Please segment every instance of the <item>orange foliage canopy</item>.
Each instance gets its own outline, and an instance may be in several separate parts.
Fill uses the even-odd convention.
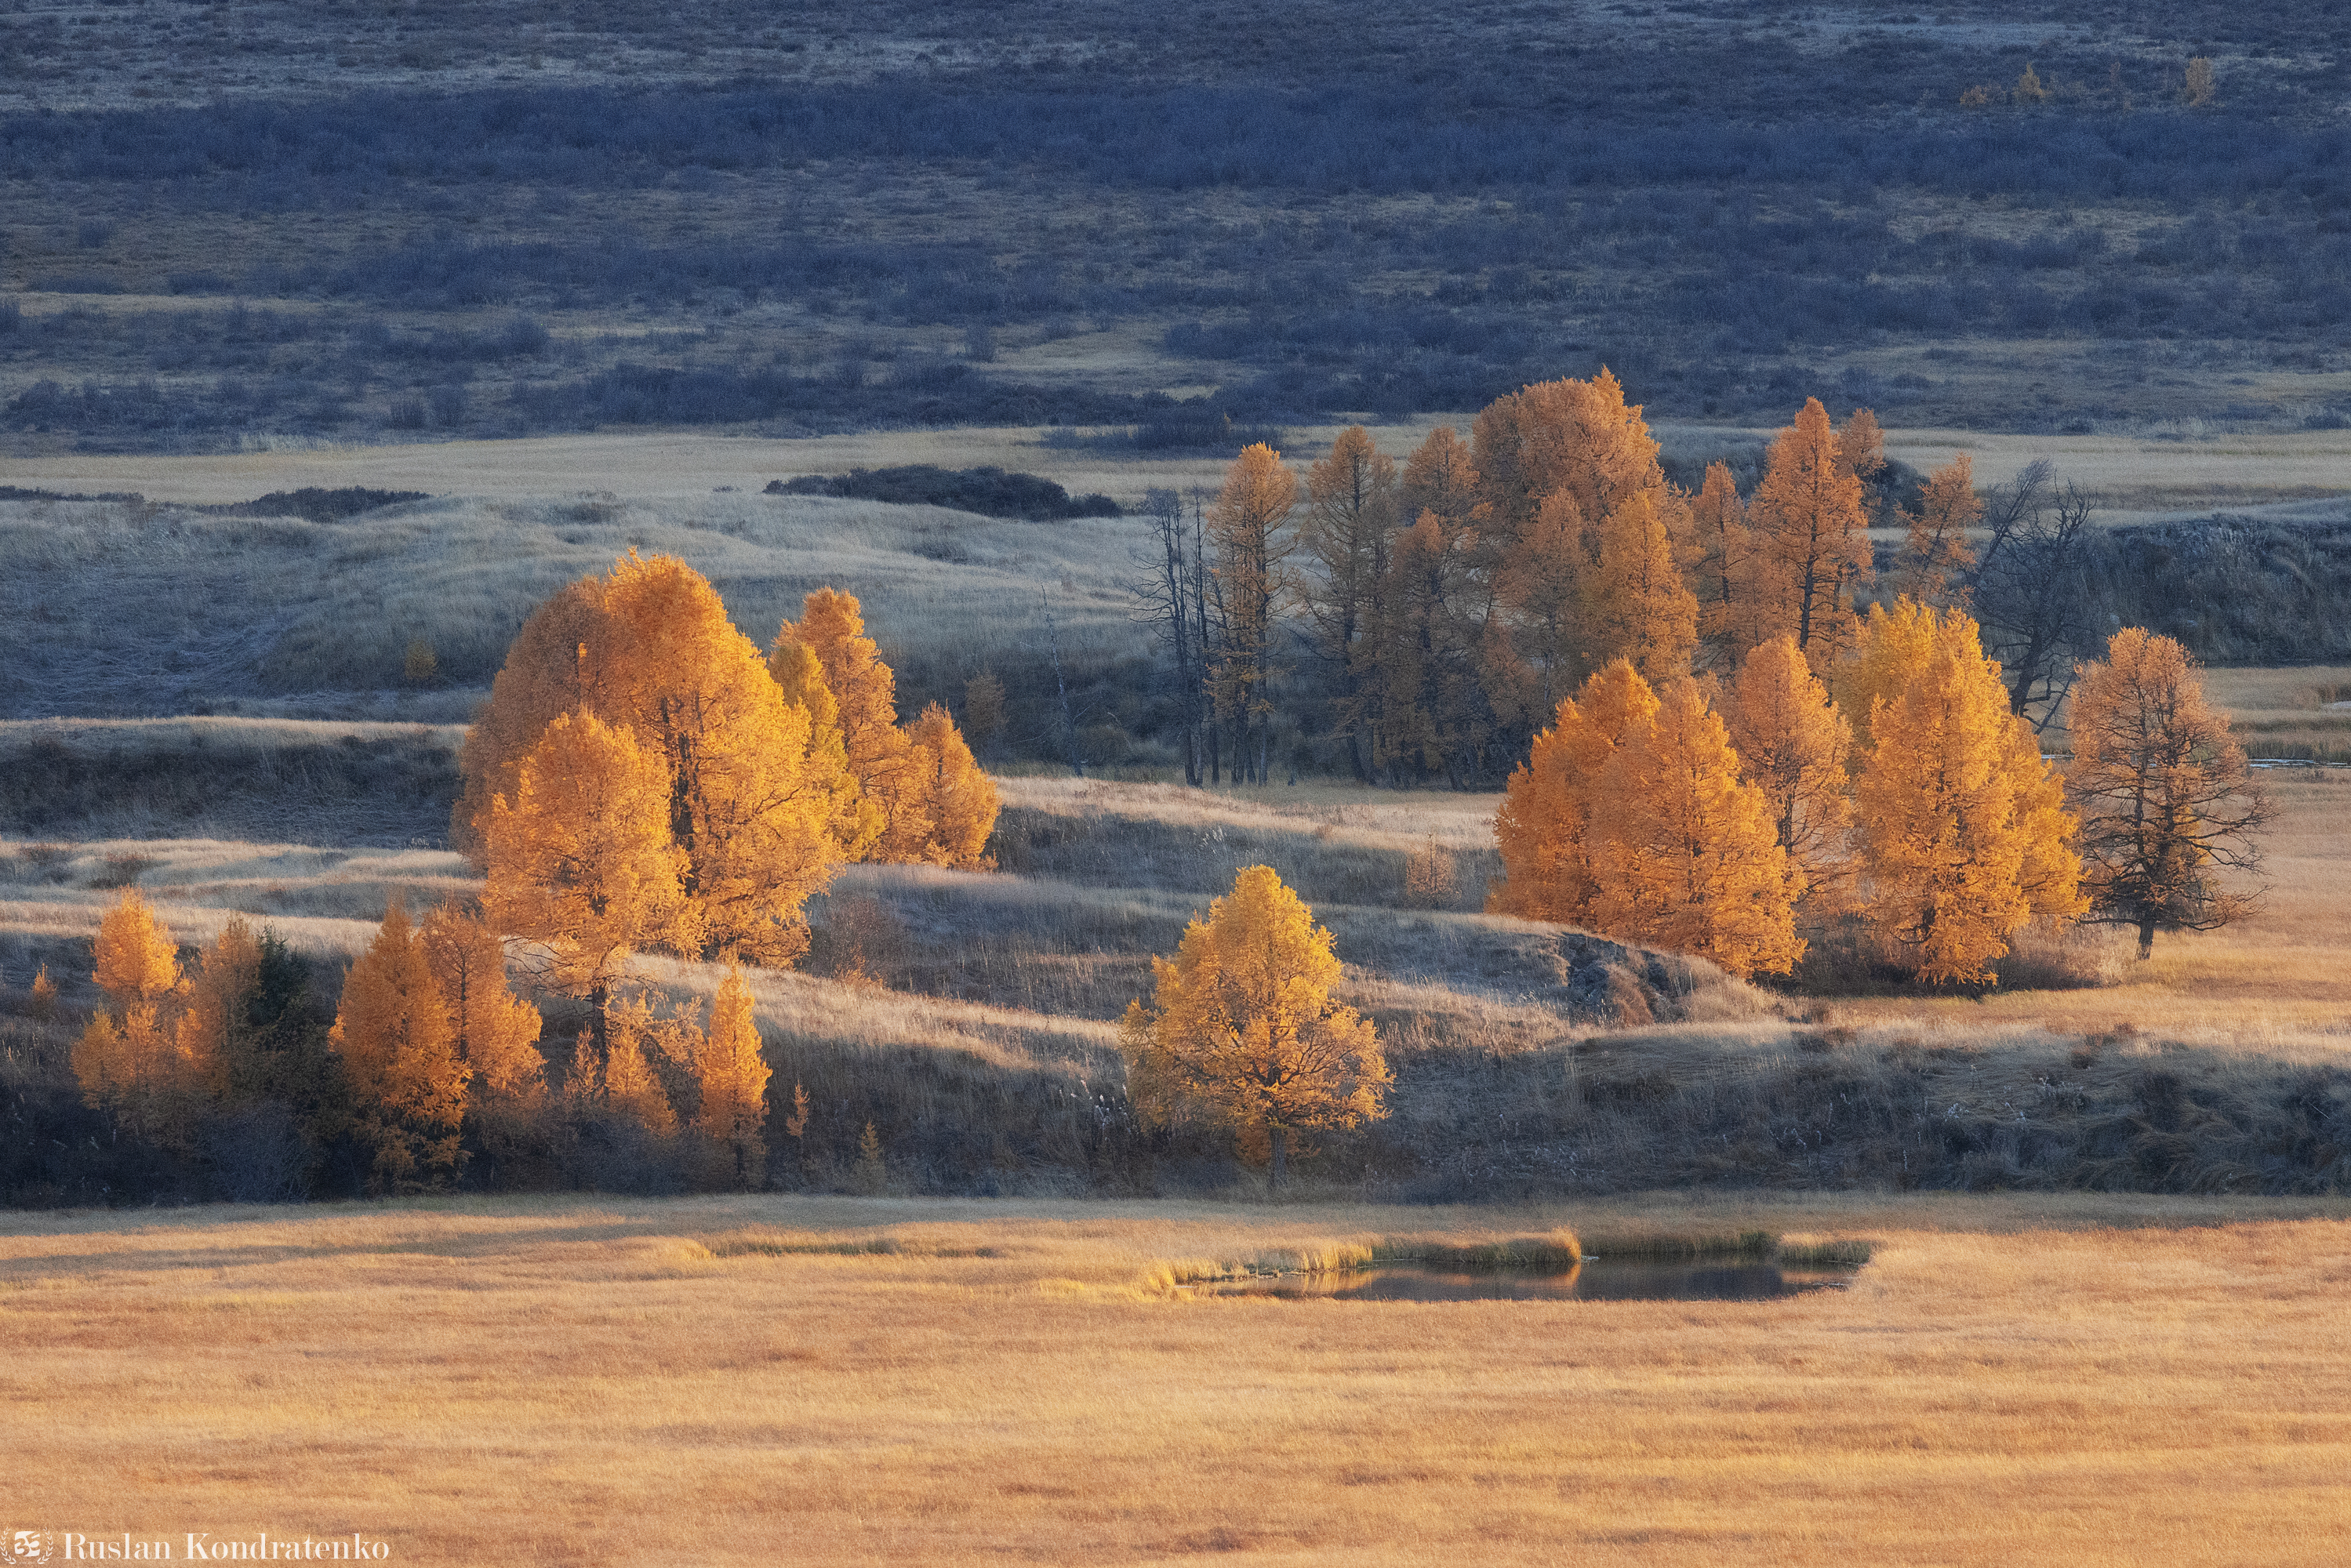
[[[1847,873],[1851,818],[1848,765],[1852,746],[1851,727],[1788,635],[1766,643],[1747,656],[1724,703],[1725,721],[1745,779],[1763,791],[1778,843],[1787,852],[1801,884],[1799,894],[1816,907],[1833,906]]]
[[[1852,645],[1858,626],[1850,602],[1854,588],[1869,579],[1872,568],[1861,485],[1820,401],[1813,398],[1772,444],[1766,473],[1748,509],[1761,595],[1784,622],[1770,630],[1792,633],[1815,672],[1824,672]]]
[[[1593,631],[1586,656],[1596,664],[1623,657],[1647,679],[1656,682],[1688,675],[1696,643],[1699,605],[1682,576],[1660,507],[1661,492],[1646,490],[1633,494],[1612,511],[1602,525],[1596,570],[1593,577],[1586,619]]]
[[[390,904],[379,935],[349,972],[329,1043],[341,1057],[357,1102],[360,1136],[373,1150],[370,1186],[379,1192],[398,1192],[443,1185],[464,1161],[458,1134],[466,1100],[466,1072],[450,1027],[447,1001],[434,980],[425,950],[399,903]]]
[[[1385,1115],[1383,1094],[1391,1081],[1372,1024],[1328,997],[1342,970],[1328,931],[1314,925],[1311,911],[1269,866],[1240,870],[1230,894],[1213,901],[1207,919],[1189,923],[1174,960],[1154,958],[1155,1009],[1132,1002],[1121,1025],[1130,1093],[1146,1118],[1160,1124],[1195,1114],[1239,1132],[1245,1152],[1269,1152],[1278,1183],[1288,1142],[1296,1134],[1355,1125]]]
[[[1686,677],[1668,683],[1655,713],[1632,724],[1601,771],[1591,814],[1593,925],[1607,935],[1709,957],[1734,975],[1790,971],[1806,946],[1794,935],[1792,908],[1800,881],[1774,834],[1764,793],[1739,779],[1739,762],[1723,725],[1695,682]]]
[[[520,763],[511,801],[503,793],[492,800],[485,912],[494,926],[541,946],[550,957],[550,977],[561,988],[601,997],[632,949],[644,945],[695,952],[701,937],[682,885],[687,862],[667,830],[670,782],[656,754],[639,745],[632,733],[584,714],[559,716]]]
[[[531,1097],[540,1086],[544,1064],[537,1048],[542,1019],[536,1007],[513,996],[507,978],[505,948],[497,934],[486,923],[449,902],[429,913],[420,927],[420,937],[434,980],[447,1003],[453,1041],[476,1092],[512,1097]]]
[[[764,1131],[767,1116],[766,1092],[772,1072],[765,1060],[756,1023],[751,992],[739,968],[730,967],[715,1002],[710,1027],[693,1051],[691,1066],[699,1089],[699,1106],[693,1125],[720,1155],[726,1185],[753,1189],[764,1185],[767,1155]]]
[[[114,1104],[141,1130],[178,1141],[187,1133],[192,1097],[199,1089],[200,1070],[183,1052],[166,1009],[176,1014],[186,992],[171,936],[134,887],[127,887],[101,920],[96,942],[94,979],[113,1005],[95,1012],[73,1049],[69,1061],[87,1104]]]
[[[811,750],[810,710],[789,703],[754,645],[733,627],[710,583],[674,558],[630,555],[605,579],[582,580],[560,591],[527,622],[467,739],[462,761],[466,784],[455,815],[452,837],[486,866],[492,800],[513,796],[521,762],[559,716],[578,712],[625,731],[653,758],[665,782],[657,818],[684,858],[681,882],[688,923],[671,929],[709,950],[738,951],[762,962],[787,962],[805,947],[804,899],[825,885],[841,854],[831,831],[837,811],[836,785]]]
[[[2137,627],[2116,632],[2104,659],[2081,667],[2067,718],[2074,749],[2066,778],[2066,791],[2081,813],[2086,887],[2095,921],[2137,927],[2139,958],[2149,957],[2158,930],[2212,930],[2251,913],[2259,896],[2252,887],[2223,888],[2216,879],[2222,869],[2256,873],[2262,862],[2256,839],[2271,810],[2224,716],[2207,704],[2195,664],[2180,643]]]
[[[1553,727],[1536,736],[1529,759],[1512,772],[1495,821],[1504,875],[1488,891],[1489,912],[1570,924],[1588,922],[1596,888],[1589,842],[1593,795],[1606,763],[1634,727],[1647,721],[1658,708],[1655,692],[1628,662],[1619,659],[1587,679],[1576,696],[1560,702]]]
[[[2060,782],[2042,760],[2030,726],[2010,713],[1996,664],[1982,656],[1977,624],[1960,611],[1935,612],[1903,603],[1891,614],[1874,610],[1858,661],[1869,695],[1867,752],[1855,792],[1861,830],[1866,910],[1873,932],[1929,983],[1983,983],[2013,932],[2034,917],[2073,918],[2088,908],[2079,890],[2081,863],[2072,845],[2075,823],[2064,810]]]
[[[843,854],[852,859],[971,866],[978,863],[997,811],[997,795],[943,707],[935,719],[927,711],[911,730],[897,723],[893,674],[865,631],[858,600],[827,587],[806,596],[801,622],[781,623],[768,666],[788,698],[811,712],[810,776],[825,778],[831,829]]]
[[[1896,585],[1903,595],[1933,604],[1965,604],[1964,574],[1976,559],[1965,534],[1982,517],[1982,503],[1972,486],[1971,456],[1963,452],[1928,476],[1923,488],[1919,513],[1915,517],[1897,510],[1908,531],[1896,564]]]

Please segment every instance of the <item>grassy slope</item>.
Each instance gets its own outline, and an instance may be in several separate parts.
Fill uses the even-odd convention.
[[[875,1180],[906,1190],[1197,1187],[1235,1179],[1214,1146],[1154,1151],[1120,1108],[1111,1021],[1148,983],[1145,955],[1166,951],[1241,863],[1271,862],[1312,900],[1350,966],[1344,994],[1379,1022],[1399,1077],[1395,1118],[1358,1136],[1331,1139],[1307,1182],[1438,1198],[1553,1190],[1619,1191],[1661,1184],[2071,1186],[2290,1191],[2339,1184],[2351,1117],[2344,1051],[2344,786],[2318,771],[2281,777],[2269,906],[2240,931],[2161,940],[2152,965],[2130,963],[2124,938],[2081,937],[2069,961],[2104,970],[2105,985],[1961,998],[1776,1001],[1716,978],[1613,994],[1611,960],[1593,969],[1544,928],[1472,914],[1491,857],[1481,842],[1491,800],[1330,789],[1214,794],[1158,787],[1009,779],[998,875],[852,867],[812,910],[820,932],[808,970],[761,983],[779,1097],[804,1084],[817,1110],[804,1143],[777,1148],[778,1179],[831,1185]],[[14,939],[0,966],[20,988],[37,961],[77,981],[74,934],[90,931],[115,883],[136,876],[184,941],[207,936],[230,906],[261,913],[329,959],[356,952],[388,893],[424,901],[471,886],[455,857],[186,841],[122,841],[17,852],[0,904]],[[1432,844],[1452,854],[1460,875],[1453,909],[1405,908],[1404,858]],[[717,977],[703,967],[653,965],[648,972],[684,1002],[705,1001]],[[883,1140],[886,1171],[859,1175],[856,1143],[869,1122]],[[550,1002],[555,1042],[578,1023]]]
[[[2339,1492],[2351,1439],[2336,1394],[2351,1372],[2339,1299],[2351,1262],[2344,1205],[2117,1198],[1644,1200],[1525,1211],[758,1199],[496,1201],[413,1207],[29,1218],[0,1242],[0,1325],[22,1348],[0,1373],[0,1454],[22,1519],[96,1534],[368,1532],[406,1563],[653,1559],[709,1563],[1151,1563],[1238,1552],[1292,1563],[1918,1562],[2052,1565],[2335,1561],[2351,1547]],[[1374,1303],[1165,1300],[1136,1288],[1154,1260],[1227,1255],[1365,1234],[1514,1234],[1564,1224],[1769,1228],[1875,1239],[1877,1257],[1850,1291],[1770,1303]],[[894,1235],[897,1256],[713,1257],[706,1243],[751,1227],[817,1239]]]

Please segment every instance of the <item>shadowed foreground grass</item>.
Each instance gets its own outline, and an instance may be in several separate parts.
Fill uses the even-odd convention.
[[[1644,1197],[1516,1211],[760,1197],[669,1201],[482,1199],[435,1206],[20,1217],[0,1246],[0,1454],[16,1527],[141,1535],[369,1532],[405,1563],[1162,1562],[1212,1556],[1298,1563],[2217,1563],[2339,1560],[2351,1542],[2340,1479],[2349,1465],[2351,1203],[2105,1197],[1885,1198],[1855,1195],[1773,1201]],[[1154,1263],[1386,1233],[1473,1242],[1569,1226],[1583,1231],[1675,1228],[1872,1239],[1876,1257],[1850,1291],[1763,1303],[1401,1303],[1164,1299],[1143,1287]]]

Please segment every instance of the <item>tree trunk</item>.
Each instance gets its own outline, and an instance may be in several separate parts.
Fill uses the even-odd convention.
[[[608,1018],[610,993],[609,985],[600,979],[590,989],[592,1057],[600,1071],[608,1058]]]
[[[2137,957],[2141,961],[2147,961],[2151,957],[2152,945],[2157,925],[2155,919],[2147,918],[2140,921]]]
[[[1278,1192],[1281,1185],[1286,1165],[1286,1131],[1279,1125],[1270,1129],[1271,1158],[1269,1185],[1269,1194]]]

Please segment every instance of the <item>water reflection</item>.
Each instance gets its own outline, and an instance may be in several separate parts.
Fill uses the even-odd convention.
[[[1598,1300],[1758,1301],[1844,1287],[1856,1270],[1785,1269],[1771,1263],[1651,1263],[1595,1259],[1562,1274],[1445,1272],[1404,1263],[1355,1271],[1269,1276],[1202,1288],[1217,1294],[1365,1301]]]

